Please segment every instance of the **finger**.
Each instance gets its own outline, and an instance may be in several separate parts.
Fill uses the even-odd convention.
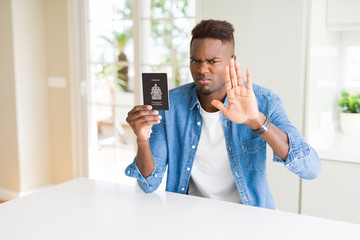
[[[231,84],[229,72],[229,66],[226,66],[224,69],[224,76],[226,88],[226,89],[228,92],[231,88]]]
[[[252,89],[252,80],[251,69],[248,68],[246,71],[247,76],[246,87],[246,88],[251,89]]]
[[[143,126],[150,126],[158,124],[162,121],[160,120],[156,120],[152,121],[148,121],[143,123]]]
[[[139,111],[129,114],[126,120],[128,121],[126,122],[129,122],[145,116],[160,116],[158,111],[156,110],[151,111],[149,110],[141,110],[143,111]]]
[[[135,106],[129,113],[128,111],[128,115],[135,112],[143,110],[151,110],[152,108],[152,106],[150,105],[139,105]]]
[[[238,81],[238,85],[241,87],[244,87],[244,80],[240,66],[238,62],[235,63],[235,64],[237,76]]]
[[[226,115],[228,111],[228,107],[225,106],[221,101],[217,100],[214,100],[210,103],[214,106],[219,110],[226,116]]]
[[[236,74],[235,69],[234,60],[232,57],[230,60],[230,75],[232,86],[232,88],[236,88],[234,87],[238,86]]]
[[[134,108],[129,111],[131,112],[128,112],[128,116],[129,116],[138,112],[143,111],[149,111],[153,108],[152,107],[151,105],[138,105],[134,107],[132,107]]]
[[[158,124],[162,121],[160,120],[156,120],[158,121],[154,121],[148,122],[149,127],[150,126]]]
[[[131,119],[127,122],[132,126],[136,126],[143,123],[151,122],[161,120],[161,115],[155,115],[157,116],[152,115],[148,115],[146,116],[142,116],[135,119]]]

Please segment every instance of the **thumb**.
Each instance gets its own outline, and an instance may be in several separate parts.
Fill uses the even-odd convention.
[[[214,100],[210,103],[214,106],[219,110],[220,110],[225,116],[228,110],[228,106],[227,108],[221,101],[217,100]]]

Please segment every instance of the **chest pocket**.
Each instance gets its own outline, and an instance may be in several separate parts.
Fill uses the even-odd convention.
[[[266,162],[266,142],[263,138],[259,137],[243,142],[239,143],[243,152],[245,159],[244,159],[249,170],[255,171],[259,171],[263,169],[264,169]]]

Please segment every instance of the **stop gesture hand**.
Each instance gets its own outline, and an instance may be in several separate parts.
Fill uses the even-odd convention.
[[[240,124],[245,124],[254,129],[258,128],[257,127],[256,123],[263,115],[259,111],[257,102],[252,86],[251,72],[248,68],[246,72],[247,78],[247,82],[245,87],[244,79],[240,68],[239,63],[235,62],[233,58],[231,58],[229,66],[226,66],[224,71],[227,94],[229,105],[228,107],[218,100],[213,100],[212,104],[223,113],[223,115],[231,121]]]

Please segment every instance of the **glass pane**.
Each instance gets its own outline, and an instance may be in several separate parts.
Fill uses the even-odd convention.
[[[180,67],[176,69],[175,74],[175,82],[176,86],[184,85],[185,84],[193,81],[189,67]]]
[[[126,119],[127,115],[127,114],[134,106],[133,107],[134,99],[134,94],[131,92],[115,92],[115,111],[114,115],[116,124],[117,123],[121,123],[119,124],[127,125]],[[130,137],[129,142],[125,140],[126,144],[132,144],[131,140],[133,138],[131,137]]]
[[[175,17],[195,17],[195,0],[174,0],[172,6],[172,15]]]
[[[174,22],[174,28],[173,33],[174,37],[190,38],[192,29],[195,25],[195,20],[193,19],[182,18],[180,19],[175,19]]]
[[[131,19],[132,17],[132,7],[133,1],[131,0],[114,0],[114,17],[116,20],[125,19]]]
[[[90,65],[91,83],[91,103],[102,104],[114,104],[113,96],[113,92],[115,89],[115,84],[116,68],[115,64],[101,63],[100,63]]]
[[[114,116],[114,106],[108,106],[96,105],[95,107],[97,127],[98,139],[97,137],[98,146],[100,147],[109,146],[113,146],[118,145],[116,135],[115,137]]]
[[[117,61],[123,61],[126,65],[129,61],[133,63],[134,57],[134,51],[132,33],[132,29],[133,25],[132,21],[128,20],[122,20],[124,21],[119,21],[114,23],[114,29],[112,33],[112,38],[113,46],[114,46],[116,50],[115,50],[117,57]]]
[[[171,37],[171,32],[172,28],[171,24],[167,21],[156,21],[144,20],[143,23],[142,35],[142,39],[147,39],[147,41],[142,41],[142,47],[143,51],[142,58],[142,63],[155,65],[160,64],[171,63],[171,44],[172,46]]]
[[[116,58],[116,54],[113,41],[113,28],[111,22],[91,22],[89,27],[90,33],[90,40],[89,38],[90,46],[90,60],[94,62],[114,62]]]
[[[190,43],[191,35],[190,36],[191,29],[195,23],[194,20],[186,19],[178,19],[174,21],[173,40],[173,48],[175,52],[175,60],[176,64],[187,65],[189,62],[189,47]]]
[[[134,69],[133,65],[123,65],[112,63],[97,63],[91,65],[91,92],[91,96],[92,102],[105,104],[104,103],[108,104],[109,102],[103,93],[107,93],[110,91],[116,91],[121,92],[125,91],[127,92],[133,90],[134,84],[133,80],[134,76]]]
[[[113,18],[113,0],[100,0],[102,1],[96,0],[89,0],[89,19],[92,20],[112,20]]]
[[[116,74],[115,72],[116,77],[114,79],[112,83],[115,90],[119,92],[128,92],[133,90],[133,84],[134,86],[133,80],[134,72],[133,65],[122,65],[120,62],[116,67]]]
[[[178,65],[188,65],[190,56],[189,49],[190,39],[183,39],[176,37],[177,38],[173,38],[173,46],[175,54],[175,63]]]
[[[167,20],[153,20],[155,21],[151,21],[151,34],[153,38],[157,38],[171,36],[172,32],[172,26],[171,21]],[[143,21],[146,22],[148,21]]]
[[[178,38],[174,38],[173,41],[173,47],[175,51],[175,63],[181,65],[185,65],[189,64],[189,60],[190,56],[189,51],[189,47],[190,39],[189,41],[182,39]]]
[[[155,66],[143,65],[141,71],[144,72],[164,73],[167,73],[168,80],[169,82],[172,78],[173,77],[172,68],[171,66],[159,66],[161,65]]]
[[[152,18],[167,18],[170,16],[171,6],[171,2],[173,1],[165,0],[152,0],[151,3],[151,14]]]

